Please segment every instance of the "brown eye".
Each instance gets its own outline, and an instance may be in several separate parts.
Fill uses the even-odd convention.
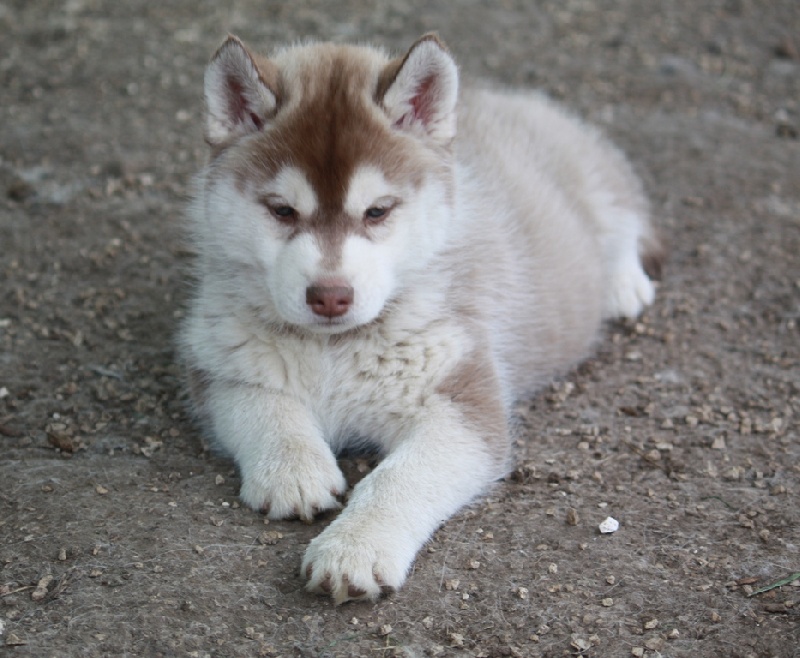
[[[287,224],[292,224],[297,220],[298,214],[295,208],[281,202],[281,200],[270,197],[265,197],[260,200],[263,205],[277,221]]]
[[[296,210],[290,206],[276,206],[271,208],[273,214],[277,217],[283,219],[290,219],[296,217]]]
[[[377,223],[384,219],[388,215],[389,209],[381,207],[369,207],[365,212],[365,218],[371,222]]]

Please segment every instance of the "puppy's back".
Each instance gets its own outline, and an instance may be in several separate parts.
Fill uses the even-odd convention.
[[[540,95],[466,89],[461,98],[457,152],[463,166],[460,184],[464,238],[458,260],[461,269],[474,272],[460,277],[476,282],[474,303],[482,309],[508,398],[515,398],[543,384],[551,375],[575,363],[591,349],[604,314],[611,267],[605,243],[615,240],[625,221],[647,223],[648,209],[640,184],[623,155],[597,132]]]

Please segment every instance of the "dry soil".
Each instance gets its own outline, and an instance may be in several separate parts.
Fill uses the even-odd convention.
[[[800,588],[797,581],[758,594],[758,589],[800,572],[800,140],[800,3],[795,0],[571,0],[278,2],[274,1],[11,0],[0,3],[0,604],[0,655],[9,657],[120,656],[445,656],[711,656],[788,658],[800,656]],[[229,30],[261,49],[304,37],[377,42],[399,51],[428,30],[438,30],[459,59],[464,74],[507,85],[542,88],[600,125],[628,151],[646,182],[657,219],[671,245],[671,258],[654,307],[638,323],[610,325],[595,357],[519,408],[516,470],[485,497],[445,524],[419,556],[405,589],[382,601],[337,607],[304,591],[297,569],[304,547],[330,520],[270,523],[237,503],[238,478],[229,461],[211,454],[184,410],[172,339],[185,297],[186,254],[176,231],[191,177],[206,157],[201,135],[203,67]],[[616,534],[600,535],[597,525],[609,515],[622,523]],[[354,478],[369,464],[356,460],[347,465]]]

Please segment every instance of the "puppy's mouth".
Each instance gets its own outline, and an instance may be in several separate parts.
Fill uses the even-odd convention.
[[[315,320],[307,325],[308,326],[314,329],[330,330],[335,331],[351,327],[356,325],[352,321],[345,317],[335,318],[326,319],[320,318]]]

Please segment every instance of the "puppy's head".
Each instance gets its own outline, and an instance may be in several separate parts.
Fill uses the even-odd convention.
[[[229,37],[213,57],[205,76],[206,138],[213,151],[195,207],[194,233],[207,266],[230,279],[231,294],[242,295],[266,322],[288,324],[318,332],[339,333],[373,321],[444,246],[453,193],[452,156],[458,79],[456,65],[438,38],[428,35],[418,40],[402,58],[391,60],[375,49],[319,44],[284,49],[267,59],[253,54],[235,37]]]

